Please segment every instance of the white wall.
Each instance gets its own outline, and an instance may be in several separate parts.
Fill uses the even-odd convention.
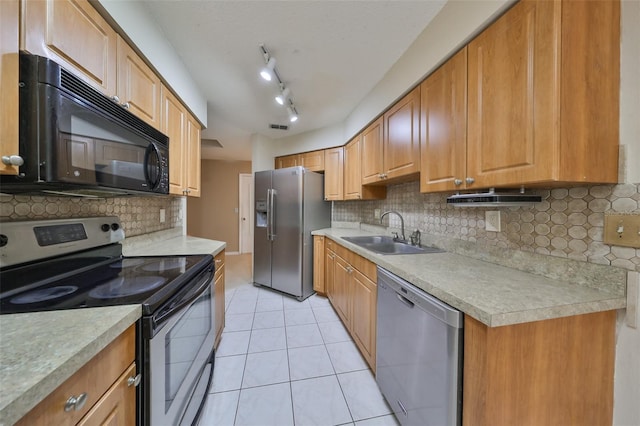
[[[252,171],[253,173],[264,170],[270,170],[274,168],[274,141],[264,136],[256,134],[251,135],[252,155]]]
[[[117,23],[136,46],[151,63],[201,123],[207,127],[207,107],[206,100],[202,95],[187,69],[173,48],[157,25],[150,17],[148,12],[143,4],[138,2],[115,0],[97,0],[105,10]]]
[[[278,156],[307,151],[329,148],[345,144],[346,138],[344,132],[342,123],[337,125],[316,130],[276,140],[273,145],[274,152],[274,156]]]

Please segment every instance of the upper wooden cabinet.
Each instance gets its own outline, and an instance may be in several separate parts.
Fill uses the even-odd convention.
[[[19,30],[18,26],[19,18],[19,0],[2,0],[0,4],[0,124],[0,156],[10,156],[19,154],[18,132],[19,113],[17,108],[19,96],[18,92],[19,64]],[[0,161],[0,174],[8,174],[17,175],[18,167],[4,164]]]
[[[468,44],[468,130],[466,188],[473,188],[533,184],[601,182],[616,183],[618,171],[620,12],[619,1],[587,2],[569,1],[555,2],[522,0]]]
[[[384,137],[383,126],[383,117],[379,117],[361,133],[361,168],[362,184],[368,184],[377,182],[381,180],[384,169],[384,152],[383,141]]]
[[[169,173],[170,193],[178,195],[200,196],[200,159],[201,153],[199,124],[192,118],[177,98],[163,85],[161,89],[161,103],[162,107],[161,118],[162,130],[169,138]]]
[[[116,64],[117,50],[117,34],[101,15],[85,0],[22,0],[23,24],[21,48],[33,54],[49,57],[66,69],[74,73],[107,96],[114,96],[117,91],[117,68]]]
[[[344,199],[343,176],[344,152],[343,147],[338,147],[325,150],[325,180],[324,184],[325,200],[331,201]]]
[[[325,154],[323,149],[314,151],[277,157],[275,159],[275,169],[297,166],[302,166],[311,171],[317,172],[321,172],[325,170]]]
[[[161,83],[160,79],[154,72],[121,37],[118,37],[117,52],[118,50],[118,71],[117,92],[120,102],[134,114],[145,121],[152,126],[158,129],[160,128],[160,101]]]
[[[361,169],[362,167],[362,133],[350,141],[344,148],[344,200],[373,199],[384,199],[386,196],[386,187],[382,186],[363,186]]]
[[[383,114],[384,124],[384,166],[382,180],[404,180],[399,178],[409,179],[420,171],[419,121],[420,101],[420,87],[418,86]]]
[[[284,156],[278,157],[276,157],[275,162],[275,168],[277,169],[297,166],[301,164],[299,164],[300,155],[298,154],[295,154],[291,155]]]
[[[420,153],[421,157],[420,188],[422,192],[428,192],[450,190],[462,187],[466,176],[467,112],[466,88],[467,84],[467,51],[465,47],[426,79],[421,85],[421,104]]]

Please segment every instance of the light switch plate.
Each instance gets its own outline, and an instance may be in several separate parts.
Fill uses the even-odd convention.
[[[606,244],[620,246],[640,248],[640,215],[636,214],[617,214],[615,215],[605,215],[604,220],[604,241]]]
[[[160,223],[164,223],[166,220],[166,210],[164,209],[160,209],[159,219]]]
[[[497,232],[501,232],[501,211],[485,211],[485,230],[490,231]]]

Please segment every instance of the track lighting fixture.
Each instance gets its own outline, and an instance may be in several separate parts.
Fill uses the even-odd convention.
[[[285,105],[289,96],[290,92],[289,88],[285,88],[283,84],[281,87],[280,95],[279,93],[275,98],[276,102],[280,105]]]
[[[296,122],[298,119],[298,113],[291,98],[291,93],[289,88],[285,86],[280,76],[275,67],[276,63],[276,59],[269,53],[263,43],[259,45],[266,66],[260,71],[260,76],[265,80],[271,82],[273,78],[278,83],[279,89],[279,93],[275,98],[275,100],[278,104],[286,107],[290,122]]]

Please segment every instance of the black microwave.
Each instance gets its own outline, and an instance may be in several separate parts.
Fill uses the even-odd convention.
[[[20,52],[19,102],[19,154],[23,161],[17,176],[2,176],[0,192],[11,193],[27,193],[31,192],[103,197],[131,194],[159,195],[169,193],[169,180],[168,137],[48,58]]]

